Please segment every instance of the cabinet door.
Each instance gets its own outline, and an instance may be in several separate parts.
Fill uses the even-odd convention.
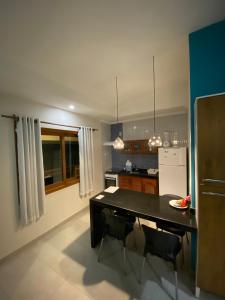
[[[128,141],[125,141],[124,144],[124,150],[123,148],[122,153],[131,153],[132,151],[132,142]]]
[[[225,286],[224,282],[225,274],[225,258],[224,254],[225,240],[225,205],[224,192],[217,190],[214,186],[214,190],[219,191],[214,193],[222,196],[211,195],[212,187],[208,187],[209,193],[205,188],[200,187],[207,195],[203,195],[202,191],[199,193],[198,214],[199,225],[198,232],[198,244],[197,277],[197,286],[203,289],[225,297]],[[220,186],[220,190],[223,190]]]
[[[143,154],[150,154],[152,151],[149,150],[148,141],[149,140],[144,140],[142,144],[142,150]]]
[[[148,145],[148,140],[130,140],[124,142],[124,149],[120,151],[122,152],[120,153],[127,154],[157,154],[158,152],[158,148],[152,148],[150,152]]]
[[[131,180],[131,188],[132,190],[142,192],[142,178],[138,177],[132,177]]]
[[[134,154],[138,154],[142,153],[143,150],[142,149],[143,142],[141,141],[134,141],[132,145],[132,151]]]
[[[119,187],[125,189],[131,189],[131,180],[129,176],[119,176]]]
[[[142,183],[143,185],[143,191],[144,193],[153,194],[158,194],[158,187],[157,180],[155,179],[143,179]]]

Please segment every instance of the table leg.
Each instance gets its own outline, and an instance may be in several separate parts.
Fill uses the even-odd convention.
[[[90,202],[90,224],[91,242],[91,247],[94,248],[100,243],[102,236],[102,227],[100,215],[102,208],[97,205],[91,201]]]

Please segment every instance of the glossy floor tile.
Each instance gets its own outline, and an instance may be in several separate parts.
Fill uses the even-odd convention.
[[[121,246],[118,241],[107,238],[103,246],[101,262],[97,263],[98,249],[90,248],[89,212],[87,208],[68,221],[45,235],[40,239],[4,260],[0,265],[0,300],[68,300],[72,299],[81,300],[133,300],[137,299],[146,300],[162,300],[172,299],[175,293],[172,267],[157,257],[149,257],[144,273],[144,278],[142,284],[138,283],[141,265],[144,241],[142,232],[136,223],[134,232],[128,237],[127,263],[124,268]],[[194,277],[189,267],[190,263],[188,247],[186,244],[185,255],[185,264],[180,266],[178,274],[179,286],[179,297],[183,300],[190,300],[195,299],[193,295],[194,287]],[[222,299],[206,293],[201,293],[200,300],[217,300]]]

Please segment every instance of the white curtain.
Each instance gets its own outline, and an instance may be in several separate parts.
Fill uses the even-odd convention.
[[[79,142],[79,152],[80,174],[80,196],[83,197],[87,195],[91,192],[93,191],[94,169],[94,162],[93,141],[93,131],[91,128],[85,127],[81,127],[78,134]]]
[[[42,150],[40,122],[39,120],[27,117],[21,117],[18,122],[16,131],[17,135],[18,162],[19,188],[20,212],[20,222],[24,225],[37,221],[41,216],[44,212],[44,200],[45,196],[44,183],[43,157]]]

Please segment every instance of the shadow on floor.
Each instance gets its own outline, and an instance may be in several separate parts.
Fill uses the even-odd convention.
[[[170,295],[174,295],[174,279],[171,265],[156,257],[150,257],[151,263],[159,276],[159,279],[148,264],[145,269],[144,279],[142,284],[138,283],[140,273],[144,241],[144,237],[143,233],[138,226],[135,226],[134,231],[127,237],[127,255],[126,276],[124,273],[123,257],[122,248],[120,242],[114,239],[106,238],[103,247],[101,261],[100,263],[97,262],[98,252],[98,247],[92,249],[90,245],[90,230],[86,231],[68,246],[63,252],[74,261],[85,267],[85,270],[83,274],[83,284],[87,286],[95,285],[100,282],[106,281],[127,293],[130,297],[130,299],[161,299],[161,296],[164,295],[162,299],[171,299]],[[193,299],[190,289],[190,284],[193,284],[193,280],[190,280],[190,274],[186,274],[183,269],[181,273],[182,275],[182,280],[179,280],[179,287],[187,297],[183,299]],[[152,295],[151,298],[146,298],[149,293]],[[164,288],[168,291],[166,294],[163,288]]]

